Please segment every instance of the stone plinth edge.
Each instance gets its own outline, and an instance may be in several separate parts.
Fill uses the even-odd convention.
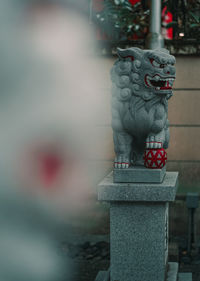
[[[158,202],[162,201],[163,202],[167,202],[174,201],[175,199],[178,183],[178,172],[167,172],[162,183],[113,183],[113,171],[107,176],[105,177],[103,181],[99,184],[98,189],[98,200],[103,201],[110,201],[108,202],[117,201],[123,201],[130,202],[139,201]]]

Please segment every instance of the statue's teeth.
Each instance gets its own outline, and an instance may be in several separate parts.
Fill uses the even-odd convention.
[[[157,81],[161,80],[160,79],[159,75],[157,75],[153,78]]]
[[[151,84],[149,76],[148,75],[147,80],[147,81],[150,86]]]

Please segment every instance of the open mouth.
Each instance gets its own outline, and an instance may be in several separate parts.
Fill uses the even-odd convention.
[[[171,90],[174,82],[175,78],[171,77],[161,77],[161,76],[157,74],[151,77],[152,76],[148,75],[149,74],[145,75],[145,82],[148,87],[152,87],[156,89],[154,90]]]

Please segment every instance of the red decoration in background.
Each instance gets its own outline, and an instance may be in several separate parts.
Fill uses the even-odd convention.
[[[141,0],[129,0],[130,4],[134,5],[139,2],[141,2]]]
[[[163,168],[166,164],[167,160],[167,155],[166,151],[162,148],[160,149],[146,149],[145,153],[144,154],[144,165],[146,168],[153,169],[159,169]]]
[[[169,12],[166,12],[167,8],[166,6],[165,6],[162,11],[162,22],[163,26],[165,26],[171,22],[172,22],[173,18],[173,17],[172,13],[168,11]],[[165,39],[173,39],[173,29],[172,27],[168,28],[162,27],[162,34]]]

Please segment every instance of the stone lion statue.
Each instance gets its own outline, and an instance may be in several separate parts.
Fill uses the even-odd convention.
[[[112,123],[114,146],[116,156],[114,164],[115,168],[128,168],[131,164],[136,165],[144,165],[143,155],[146,148],[151,149],[167,148],[169,143],[168,99],[172,96],[172,87],[175,77],[175,59],[166,49],[144,50],[134,47],[126,49],[116,49],[119,57],[115,63],[111,71],[112,87]]]

